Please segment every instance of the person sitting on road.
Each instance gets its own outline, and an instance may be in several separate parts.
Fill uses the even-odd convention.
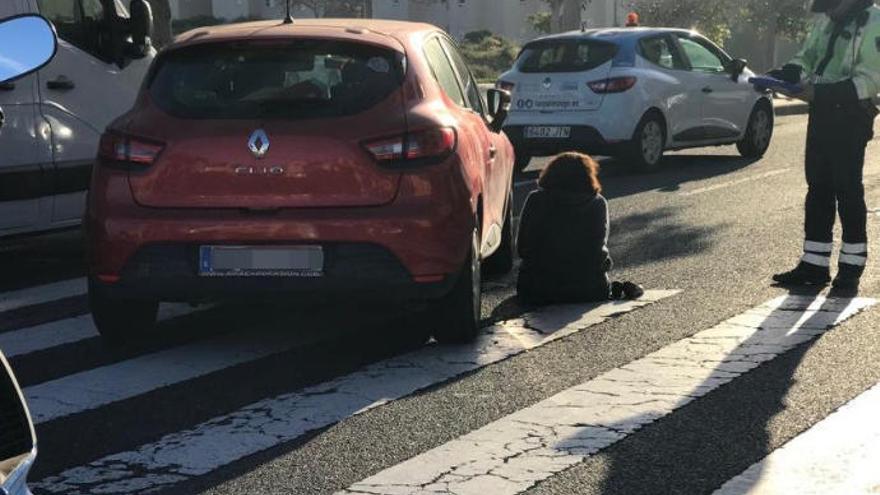
[[[613,264],[607,245],[609,229],[608,203],[601,194],[602,188],[598,178],[599,166],[590,156],[578,153],[564,153],[556,157],[542,172],[538,184],[540,188],[529,195],[522,214],[518,237],[518,250],[522,260],[517,287],[520,300],[527,304],[541,305],[545,304],[591,302],[625,298],[636,299],[643,294],[642,288],[632,283],[609,282],[608,274]]]

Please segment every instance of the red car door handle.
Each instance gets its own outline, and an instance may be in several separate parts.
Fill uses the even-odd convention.
[[[489,156],[491,160],[494,160],[496,158],[497,154],[497,147],[493,145],[489,147]]]

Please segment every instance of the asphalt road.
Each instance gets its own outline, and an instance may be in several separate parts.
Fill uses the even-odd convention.
[[[240,494],[244,493],[331,494],[357,482],[706,329],[788,292],[770,285],[769,275],[795,265],[802,243],[802,207],[805,187],[802,169],[806,117],[779,117],[775,137],[767,156],[755,162],[739,158],[732,146],[670,154],[661,172],[643,175],[614,160],[602,160],[602,181],[610,203],[612,228],[610,247],[616,267],[612,278],[635,281],[648,288],[680,290],[676,295],[489,364],[476,366],[396,398],[362,413],[350,414],[304,429],[305,433],[238,456],[218,469],[182,476],[179,469],[152,472],[140,466],[161,493]],[[93,379],[102,391],[113,389],[113,373],[133,373],[124,364],[183,348],[170,362],[205,369],[136,393],[123,390],[98,407],[70,405],[80,398],[34,407],[46,420],[39,422],[40,457],[31,478],[37,494],[58,492],[42,481],[120,452],[126,452],[259,401],[320,386],[415,349],[398,330],[417,323],[392,309],[333,304],[323,307],[214,307],[167,321],[149,339],[121,350],[107,349],[93,336],[19,353],[10,359],[26,392],[57,391],[67,378],[106,369],[107,373]],[[708,493],[880,381],[880,311],[875,308],[848,320],[820,338],[780,353],[777,357],[529,489],[534,494],[627,493]],[[80,236],[74,231],[33,239],[19,239],[0,246],[0,292],[82,275]],[[86,311],[84,296],[66,292],[63,297],[0,312],[0,338],[28,339],[26,329],[62,325],[61,333]],[[533,311],[516,302],[513,275],[485,282],[484,318],[487,324],[512,321]],[[865,180],[869,205],[871,250],[877,253],[880,224],[880,142],[870,143]],[[219,339],[239,339],[256,357],[215,369],[206,364]],[[517,208],[534,185],[534,174],[546,161],[535,160],[516,188]],[[190,454],[198,458],[222,455],[241,446],[234,439]],[[880,296],[880,271],[870,266],[860,294]],[[116,484],[105,493],[139,493]],[[264,349],[253,343],[275,339],[275,347]],[[337,388],[302,395],[318,399]],[[162,476],[177,477],[170,485],[159,482]],[[110,470],[112,462],[91,466]],[[83,484],[83,494],[96,486]]]

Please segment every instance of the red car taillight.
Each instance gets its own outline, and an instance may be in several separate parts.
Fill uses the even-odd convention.
[[[593,92],[600,94],[622,93],[632,88],[637,83],[637,78],[633,77],[619,77],[617,78],[611,78],[588,83],[588,85]]]
[[[393,166],[414,166],[441,161],[453,153],[457,145],[457,135],[455,129],[444,127],[413,132],[403,135],[366,142],[364,146],[371,155],[379,162]]]
[[[131,168],[146,168],[153,164],[165,146],[159,143],[111,132],[107,132],[101,136],[98,154],[105,164],[112,167]]]
[[[516,86],[516,85],[517,84],[509,82],[500,80],[496,82],[496,88],[510,92],[512,92]]]

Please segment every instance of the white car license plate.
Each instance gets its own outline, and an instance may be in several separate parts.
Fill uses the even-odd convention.
[[[570,137],[571,131],[571,127],[545,126],[533,126],[525,128],[525,137],[528,139],[566,139]]]
[[[199,258],[199,274],[203,276],[226,277],[251,277],[255,276],[274,277],[322,277],[324,266],[324,254],[321,246],[201,246]]]

